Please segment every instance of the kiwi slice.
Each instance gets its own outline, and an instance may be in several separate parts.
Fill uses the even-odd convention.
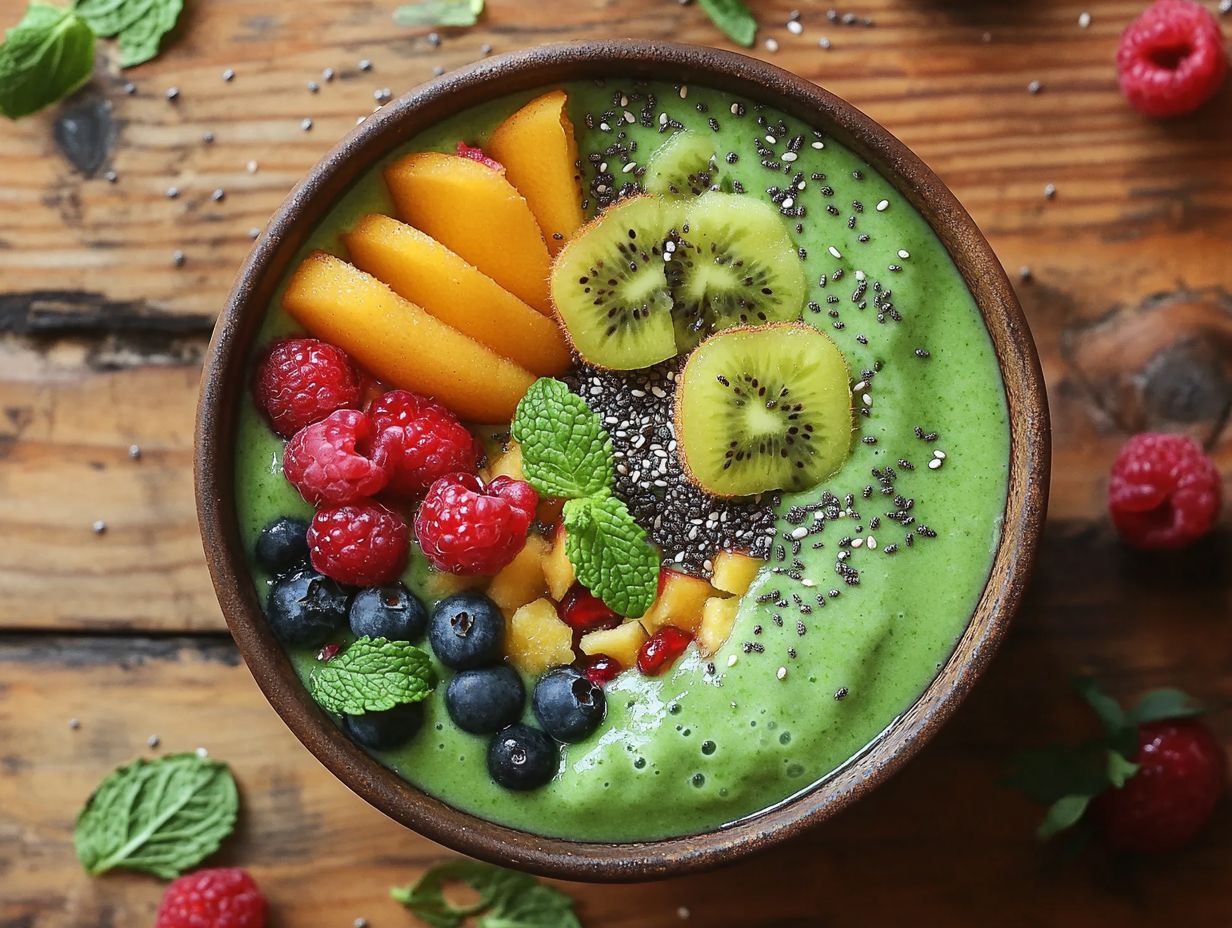
[[[650,157],[643,180],[643,187],[649,193],[677,197],[697,196],[711,189],[718,181],[719,170],[714,146],[711,139],[698,133],[683,130],[675,133]]]
[[[745,496],[776,489],[798,490],[813,486],[836,472],[849,454],[854,431],[848,366],[841,352],[827,336],[804,322],[732,328],[707,339],[690,357],[683,370],[676,395],[676,434],[684,467],[691,479],[705,491],[719,497]]]
[[[550,276],[551,297],[575,350],[588,362],[608,369],[627,370],[645,368],[677,354],[672,314],[673,301],[665,271],[664,243],[676,224],[678,209],[670,202],[658,197],[644,196],[627,199],[608,209],[582,229],[558,255]]]
[[[688,204],[681,239],[675,247],[668,269],[673,299],[678,349],[688,350],[714,331],[738,325],[754,325],[798,319],[806,292],[804,269],[784,223],[774,206],[749,196],[709,191]]]

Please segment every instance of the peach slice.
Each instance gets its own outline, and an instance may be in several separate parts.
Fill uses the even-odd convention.
[[[435,397],[464,419],[482,422],[509,422],[521,398],[536,378],[532,373],[459,332],[393,292],[385,284],[335,256],[319,251],[305,259],[286,286],[282,299],[284,309],[311,334],[344,349],[374,376],[392,385]]]
[[[365,216],[344,238],[354,265],[388,284],[396,293],[427,310],[431,315],[539,375],[552,375],[562,373],[570,364],[570,356],[563,332],[553,321],[518,299],[468,262],[419,230],[382,214]]]
[[[487,152],[505,167],[506,177],[526,200],[539,225],[550,253],[554,256],[584,221],[577,146],[573,126],[565,111],[567,95],[562,89],[538,96],[506,119],[494,130],[486,146]]]
[[[385,179],[401,217],[457,254],[525,302],[546,315],[552,313],[547,283],[551,259],[542,235],[528,204],[502,173],[472,159],[436,152],[423,152],[404,156],[385,170]]]

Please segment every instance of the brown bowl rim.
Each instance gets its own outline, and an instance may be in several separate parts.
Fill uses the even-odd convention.
[[[819,86],[768,63],[733,52],[705,47],[635,41],[585,41],[536,47],[481,61],[414,89],[366,119],[326,155],[282,203],[245,262],[217,325],[206,357],[198,411],[194,463],[197,505],[206,558],[224,617],[258,685],[294,734],[327,768],[362,798],[400,823],[437,842],[477,858],[555,878],[603,882],[658,879],[728,863],[787,840],[839,812],[894,773],[938,731],[988,665],[1021,601],[1040,541],[1047,498],[1051,446],[1047,402],[1037,351],[1011,285],[986,239],[952,193],[920,159],[871,118]],[[381,157],[445,115],[516,91],[599,77],[697,83],[775,107],[833,135],[885,175],[928,221],[954,260],[976,300],[995,347],[1005,388],[1011,431],[1010,476],[1002,534],[990,576],[966,630],[935,680],[873,743],[834,774],[768,810],[712,831],[654,841],[618,844],[550,838],[498,825],[454,808],[418,790],[349,741],[307,693],[265,623],[239,539],[233,487],[237,412],[247,381],[242,372],[274,288],[311,230],[343,191]]]

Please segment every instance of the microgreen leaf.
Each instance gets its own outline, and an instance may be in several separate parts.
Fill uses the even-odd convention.
[[[452,861],[430,868],[414,885],[391,888],[390,895],[431,928],[461,928],[468,918],[477,917],[478,928],[582,928],[569,897],[527,875],[485,864],[469,861]],[[479,895],[478,901],[468,905],[453,905],[445,898],[444,889],[448,884],[461,882],[467,885]]]
[[[745,47],[752,47],[757,31],[757,22],[743,0],[699,0],[699,4],[719,29],[735,42]]]
[[[93,71],[95,35],[89,26],[72,11],[32,1],[20,23],[6,31],[5,40],[0,47],[0,113],[12,120],[31,114],[67,96],[83,84]]]
[[[635,521],[622,501],[612,496],[570,500],[563,509],[566,555],[574,568],[578,581],[618,614],[631,617],[642,615],[651,607],[657,594],[660,556],[647,539],[646,533]]]
[[[396,24],[402,26],[466,27],[475,25],[484,9],[484,0],[421,0],[395,8],[393,17]]]
[[[361,638],[352,643],[337,657],[313,671],[309,681],[309,689],[315,700],[326,710],[334,713],[354,715],[387,710],[397,705],[423,701],[433,690],[432,670],[427,652],[405,641],[392,641],[382,638]]]
[[[590,409],[583,399],[558,380],[542,377],[532,385],[518,405],[512,425],[512,436],[521,443],[524,472],[527,480],[542,494],[570,499],[609,493],[613,477],[613,458],[611,442],[599,416]]]
[[[138,760],[109,774],[92,794],[78,817],[74,837],[76,856],[93,876],[115,868],[135,870],[170,879],[193,867],[216,850],[234,828],[238,809],[238,794],[233,777],[225,764],[188,753],[165,756],[154,761]]]

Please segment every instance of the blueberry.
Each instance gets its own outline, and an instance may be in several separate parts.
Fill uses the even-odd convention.
[[[255,557],[258,565],[271,574],[278,574],[307,563],[310,555],[306,536],[308,529],[308,523],[300,519],[288,517],[281,517],[264,528],[258,538],[255,547]]]
[[[446,691],[445,702],[449,715],[458,726],[467,732],[482,734],[495,732],[517,720],[521,715],[525,699],[525,693],[521,678],[515,670],[506,664],[499,664],[493,667],[461,671],[452,678]]]
[[[389,750],[407,743],[421,728],[424,718],[423,703],[399,704],[388,710],[343,717],[343,726],[348,735],[359,744],[375,750]]]
[[[281,576],[274,583],[269,594],[266,611],[267,619],[274,633],[284,644],[294,647],[316,647],[322,644],[344,624],[347,614],[349,594],[340,584],[309,568]]]
[[[604,717],[606,704],[603,690],[574,667],[557,667],[546,672],[536,684],[532,699],[534,712],[545,731],[557,740],[568,743],[582,740],[595,730]]]
[[[407,590],[401,583],[364,589],[357,593],[351,605],[349,615],[350,627],[355,636],[404,641],[418,641],[423,637],[427,624],[427,612],[421,601]]]
[[[448,667],[461,670],[494,664],[502,657],[504,630],[504,618],[498,607],[486,596],[472,592],[463,592],[449,597],[438,603],[432,613],[428,634],[432,648],[439,660]]]
[[[517,722],[502,730],[494,737],[489,747],[487,759],[489,774],[498,785],[511,790],[532,790],[547,784],[556,773],[559,762],[559,754],[557,744],[543,731]]]

